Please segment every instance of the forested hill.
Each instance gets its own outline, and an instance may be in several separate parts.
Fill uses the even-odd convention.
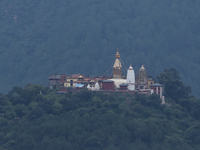
[[[188,95],[180,95],[180,93],[176,92],[177,95],[168,95],[168,98],[166,99],[167,105],[161,105],[161,100],[158,95],[154,94],[148,97],[141,94],[137,94],[133,95],[128,93],[112,92],[111,93],[90,91],[85,88],[79,92],[75,92],[68,87],[68,93],[63,95],[56,95],[56,90],[48,90],[45,86],[28,84],[25,88],[15,87],[6,95],[0,94],[0,149],[3,150],[88,150],[199,150],[200,131],[199,112],[200,100]],[[178,83],[176,80],[170,83]]]
[[[200,24],[200,1],[196,0],[167,0],[165,1],[155,0],[89,0],[85,1],[81,0],[33,0],[0,0],[0,77],[1,87],[0,92],[8,92],[14,85],[22,86],[31,83],[47,84],[48,76],[56,72],[69,75],[73,73],[79,73],[88,75],[103,75],[108,69],[114,61],[116,49],[118,48],[122,59],[128,67],[131,62],[136,72],[143,63],[149,74],[155,76],[165,68],[175,67],[180,73],[181,77],[186,84],[191,86],[194,94],[200,96],[198,90],[200,82],[199,78],[200,70],[199,60],[200,36],[200,32],[199,28]]]

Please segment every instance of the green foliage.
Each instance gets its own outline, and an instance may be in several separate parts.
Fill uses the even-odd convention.
[[[170,98],[177,102],[181,102],[179,100],[184,98],[188,98],[188,97],[191,92],[191,88],[189,86],[185,86],[181,80],[180,81],[180,77],[179,74],[177,70],[173,68],[169,68],[171,69],[165,69],[163,74],[162,72],[159,77],[158,75],[157,77],[159,81],[159,83],[163,84],[165,87],[165,92],[166,98]]]
[[[95,136],[93,136],[89,137],[89,138],[85,140],[84,145],[84,149],[87,150],[102,150],[102,146],[103,147],[101,143],[99,138]]]
[[[21,116],[25,115],[26,109],[26,107],[27,106],[18,104],[14,106],[14,110],[16,114],[18,117],[23,117]]]
[[[172,149],[179,150],[194,150],[199,149],[199,132],[200,128],[198,115],[199,100],[192,97],[185,96],[184,99],[177,101],[181,103],[169,103],[163,106],[158,95],[154,94],[150,96],[147,96],[135,93],[134,95],[126,93],[112,92],[113,93],[95,92],[89,91],[85,89],[79,92],[71,93],[70,92],[64,95],[56,95],[56,91],[52,90],[46,90],[45,87],[37,85],[31,85],[27,88],[15,88],[6,95],[0,95],[0,107],[5,114],[0,114],[0,149],[21,150],[29,149],[32,150],[63,150],[67,149],[71,150],[75,149],[79,150],[133,150],[158,150],[156,149],[168,150]],[[17,94],[18,101],[13,97]]]
[[[184,135],[185,139],[187,139],[190,144],[190,142],[196,144],[199,142],[200,138],[200,133],[199,132],[200,128],[200,124],[198,123],[196,124],[195,124],[186,130]]]

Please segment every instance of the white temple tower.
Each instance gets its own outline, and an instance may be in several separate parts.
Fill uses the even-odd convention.
[[[89,84],[87,86],[88,91],[89,90],[91,90],[91,88]]]
[[[127,78],[128,90],[133,91],[135,90],[135,74],[133,69],[131,65],[130,66],[127,72]]]
[[[95,84],[95,90],[98,91],[99,91],[100,87],[97,81]]]

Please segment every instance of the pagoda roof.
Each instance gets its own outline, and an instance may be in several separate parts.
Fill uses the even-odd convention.
[[[152,87],[164,87],[164,85],[157,83],[150,85]]]
[[[127,84],[123,83],[118,86],[123,87],[121,86],[126,87],[129,85]]]
[[[105,83],[114,83],[114,81],[110,80],[105,80],[101,82]]]

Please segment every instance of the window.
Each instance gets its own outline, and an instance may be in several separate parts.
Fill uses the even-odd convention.
[[[73,84],[73,80],[70,80],[70,85],[72,88]]]

